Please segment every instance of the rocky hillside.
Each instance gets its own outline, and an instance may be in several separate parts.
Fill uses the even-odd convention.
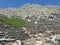
[[[45,6],[40,5],[36,4],[27,4],[29,3],[25,4],[22,6],[18,8],[0,8],[0,14],[3,14],[9,17],[12,16],[25,17],[28,15],[31,16],[35,15],[33,16],[44,15],[48,15],[46,16],[53,15],[60,15],[60,6],[47,5]]]
[[[12,21],[10,20],[10,21],[8,20],[8,21],[5,20],[4,19],[0,21],[0,31],[3,31],[3,32],[9,32],[9,36],[12,36],[12,37],[17,37],[17,39],[21,39],[21,40],[29,38],[29,35],[28,35],[29,33],[38,33],[38,32],[45,32],[46,30],[48,31],[49,30],[51,31],[52,30],[52,33],[54,31],[57,32],[58,31],[59,34],[60,34],[60,6],[46,5],[46,6],[42,6],[37,4],[33,4],[31,5],[31,4],[24,4],[24,5],[18,8],[0,8],[0,18],[5,18],[7,16],[7,17],[15,16],[21,18],[27,19],[28,22],[27,22],[27,26],[23,28],[19,28],[16,31],[15,28],[12,27],[12,26],[10,26],[12,24],[15,26],[15,23],[17,23],[16,25],[18,25],[19,26],[20,25],[20,22],[16,20],[15,21]],[[41,18],[44,18],[44,19],[55,19],[58,18],[59,20],[40,20]],[[7,22],[8,24],[10,24],[10,25],[8,25],[5,23],[4,22]],[[35,20],[35,19],[39,19],[39,20]],[[10,23],[13,22],[13,23]],[[9,18],[10,19],[10,18]],[[33,19],[34,19],[34,20]],[[18,23],[19,23],[19,24]],[[28,33],[28,34],[27,34]],[[13,36],[14,35],[14,36]]]

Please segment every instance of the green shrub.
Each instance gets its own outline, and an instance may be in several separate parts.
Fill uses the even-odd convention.
[[[26,21],[22,19],[16,17],[12,17],[10,18],[0,18],[0,22],[1,21],[11,26],[16,28],[23,27],[26,25]]]

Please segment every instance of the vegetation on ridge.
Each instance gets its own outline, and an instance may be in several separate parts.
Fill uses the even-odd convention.
[[[16,28],[23,27],[26,25],[26,21],[22,19],[16,17],[12,17],[10,18],[0,18],[0,22],[1,21],[11,26]]]

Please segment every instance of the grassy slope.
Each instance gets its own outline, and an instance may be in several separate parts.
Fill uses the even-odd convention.
[[[10,17],[12,18],[1,18],[0,21],[4,21],[3,22],[10,25],[11,26],[16,28],[23,27],[26,25],[26,21],[25,20],[14,17]]]

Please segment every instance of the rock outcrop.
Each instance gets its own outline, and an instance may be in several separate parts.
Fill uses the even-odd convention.
[[[47,5],[45,6],[40,5],[36,4],[31,4],[33,5],[26,3],[28,4],[25,4],[22,6],[18,8],[0,8],[0,14],[3,14],[7,16],[8,17],[12,16],[25,17],[28,15],[32,16],[35,15],[36,16],[41,15],[45,15],[49,16],[50,15],[55,15],[59,16],[60,12],[60,6]]]

